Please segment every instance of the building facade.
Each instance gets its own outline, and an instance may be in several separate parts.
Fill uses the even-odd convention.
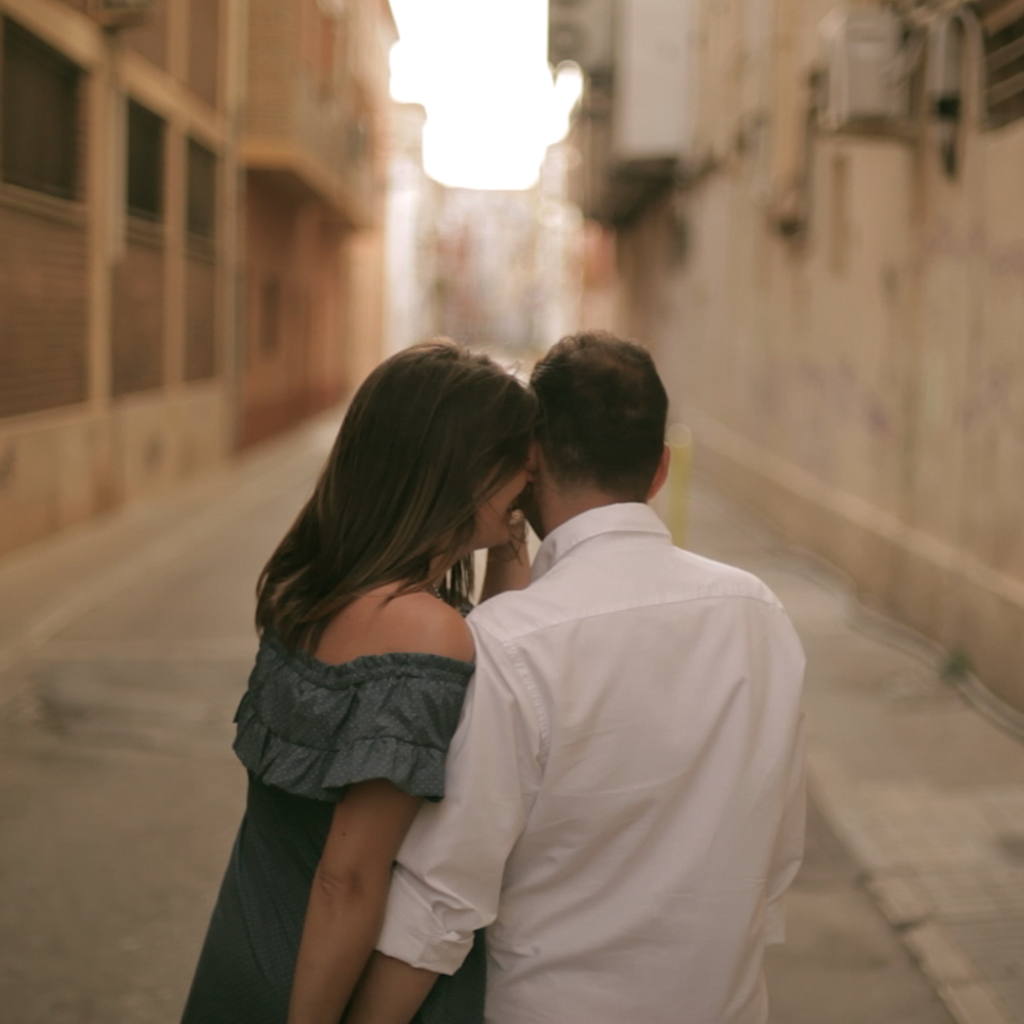
[[[387,0],[249,0],[248,86],[242,155],[245,172],[245,334],[241,381],[241,443],[251,443],[335,402],[359,382],[380,358],[384,325],[384,210],[386,202],[389,98],[388,54],[397,34]]]
[[[241,444],[262,438],[342,396],[377,360],[382,330],[382,120],[387,90],[387,52],[395,32],[386,0],[0,0],[0,554],[216,464]]]
[[[669,381],[676,416],[693,426],[703,469],[846,572],[868,596],[950,650],[949,668],[970,666],[1003,704],[1024,712],[1024,677],[1019,670],[1024,632],[1024,198],[1024,6],[1005,0],[963,4],[934,0],[840,4],[830,0],[637,0],[620,20],[613,74],[593,73],[577,135],[587,163],[580,187],[589,214],[614,233],[619,267],[617,326],[651,343]],[[654,27],[676,76],[671,111],[635,60]]]
[[[447,187],[427,177],[422,162],[423,107],[396,103],[393,118],[388,217],[389,348],[393,351],[440,334],[512,361],[530,361],[578,324],[583,220],[568,196],[569,166],[575,153],[561,143],[549,147],[536,185],[521,191],[479,190]]]
[[[231,443],[234,278],[237,261],[235,123],[241,98],[241,0],[154,1],[124,28],[104,25],[102,5],[85,1],[5,0],[0,4],[0,520],[1,552],[156,488],[222,458]]]
[[[390,121],[391,136],[386,228],[388,314],[387,349],[390,354],[441,333],[437,298],[436,200],[440,186],[428,177],[424,169],[422,137],[426,119],[426,109],[418,104],[394,103]]]

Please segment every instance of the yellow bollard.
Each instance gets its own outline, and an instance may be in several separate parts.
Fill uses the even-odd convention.
[[[689,494],[692,460],[692,433],[688,427],[680,423],[670,425],[667,434],[667,440],[671,453],[669,472],[666,484],[666,521],[671,533],[674,545],[681,548],[685,547],[688,524]]]

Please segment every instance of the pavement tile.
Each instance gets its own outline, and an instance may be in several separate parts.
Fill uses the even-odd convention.
[[[970,918],[999,914],[1003,908],[1000,899],[988,890],[984,878],[975,873],[964,872],[949,872],[947,878],[953,882],[939,883],[929,890],[929,896],[938,916],[947,921],[962,918]],[[937,883],[936,875],[925,874],[925,887],[930,882]]]
[[[869,630],[853,621],[857,606],[841,578],[789,548],[776,535],[724,499],[704,493],[705,511],[695,510],[694,535],[718,540],[694,549],[759,572],[778,590],[804,639],[814,667],[808,678],[809,716],[809,781],[817,804],[860,870],[866,873],[866,887],[914,954],[959,1024],[1024,1024],[1024,748],[980,729],[978,714],[936,679],[934,649],[894,626],[888,641],[877,621]],[[81,532],[75,570],[87,583],[67,588],[68,543],[45,545],[0,568],[0,665],[17,660],[18,675],[0,676],[0,693],[22,694],[22,682],[32,682],[30,711],[84,748],[103,743],[122,748],[185,752],[187,765],[218,747],[242,679],[245,641],[229,631],[185,650],[176,636],[123,637],[99,641],[66,628],[99,608],[110,617],[111,598],[152,571],[168,574],[179,559],[237,529],[238,508],[274,508],[292,492],[305,489],[333,434],[326,418],[314,445],[271,450],[168,502],[134,512],[141,554],[121,564],[109,556],[123,547],[125,518]],[[985,784],[966,785],[963,769],[985,754]],[[197,666],[179,689],[168,663],[173,657],[181,668],[194,658]],[[151,682],[146,694],[126,693],[133,672]],[[231,503],[210,500],[229,494]]]
[[[1002,1006],[992,994],[987,986],[973,983],[964,985],[950,985],[940,986],[940,994],[959,1024],[1015,1024],[1006,1014]]]
[[[992,864],[987,866],[987,877],[989,886],[996,895],[1002,907],[1009,913],[1019,913],[1024,914],[1024,865],[1010,865]]]
[[[942,927],[932,922],[926,922],[904,932],[905,942],[917,958],[926,974],[939,985],[957,984],[975,980],[979,974],[974,965],[963,953]]]
[[[991,917],[948,923],[947,929],[959,946],[966,951],[979,970],[979,974],[999,1000],[1012,1024],[1024,1024],[1024,911],[1016,916],[1009,916],[1004,913]]]
[[[855,601],[811,600],[814,581],[834,592],[843,592],[844,583],[817,564],[795,602],[797,571],[788,575],[781,595],[808,649],[809,783],[821,809],[865,876],[865,886],[888,921],[896,928],[959,1024],[1024,1024],[1024,753],[1024,747],[994,727],[944,683],[936,683],[936,649],[895,626],[887,644],[881,620],[865,630],[848,620],[858,614]]]
[[[903,927],[924,921],[929,915],[932,909],[926,894],[922,890],[916,878],[911,875],[892,873],[878,873],[867,880],[867,889],[875,898],[889,922],[896,927]]]
[[[1009,784],[952,791],[930,783],[859,783],[843,777],[842,767],[826,758],[823,765],[812,756],[809,763],[813,776],[823,767],[814,784],[826,799],[824,804],[860,865],[870,873],[866,886],[891,924],[903,930],[904,940],[960,1024],[1024,1024],[1024,858],[1016,842],[1024,799],[1024,787]]]

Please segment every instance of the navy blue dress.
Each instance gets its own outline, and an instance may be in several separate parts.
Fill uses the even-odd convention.
[[[285,1024],[296,957],[313,877],[326,841],[334,808],[350,784],[385,778],[410,794],[438,801],[444,794],[444,760],[474,666],[468,663],[428,654],[392,654],[359,658],[343,665],[329,666],[303,654],[291,654],[275,638],[264,638],[236,719],[238,729],[234,749],[249,773],[247,804],[203,947],[183,1017],[183,1024]],[[481,933],[463,967],[451,978],[441,977],[415,1020],[420,1024],[483,1024],[485,957]]]

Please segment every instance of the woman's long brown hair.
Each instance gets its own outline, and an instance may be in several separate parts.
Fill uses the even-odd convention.
[[[275,634],[289,649],[313,651],[329,621],[358,596],[386,584],[400,583],[399,593],[426,587],[439,564],[449,569],[441,595],[457,608],[468,603],[472,586],[472,560],[462,554],[473,535],[478,506],[524,465],[535,422],[535,399],[525,386],[488,358],[443,339],[404,350],[381,364],[356,393],[313,493],[264,568],[257,586],[256,624],[260,634]]]

